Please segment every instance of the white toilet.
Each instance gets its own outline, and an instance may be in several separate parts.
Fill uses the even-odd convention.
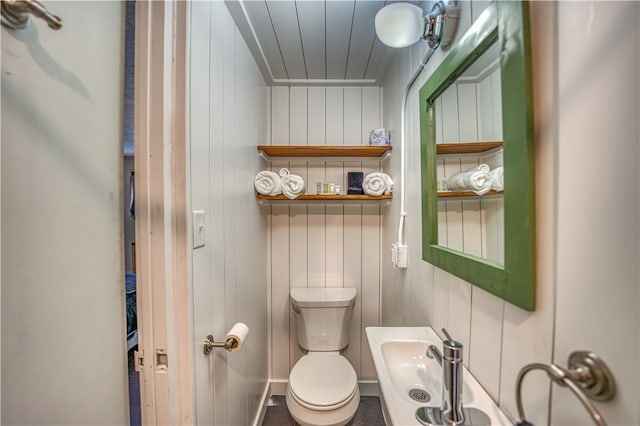
[[[292,417],[302,426],[342,426],[351,420],[358,408],[360,397],[356,372],[349,362],[340,352],[348,346],[351,320],[357,291],[353,288],[293,288],[290,293],[291,306],[297,323],[297,340],[301,348],[308,352],[292,367],[286,393],[286,403]]]

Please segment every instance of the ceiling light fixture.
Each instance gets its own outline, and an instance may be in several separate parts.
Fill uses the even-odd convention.
[[[393,3],[380,9],[375,17],[375,28],[377,36],[385,45],[395,48],[401,48],[409,46],[420,40],[426,40],[430,48],[436,48],[440,45],[443,50],[447,50],[450,46],[455,32],[456,25],[445,25],[445,22],[451,19],[458,20],[458,7],[454,1],[446,5],[441,1],[437,1],[426,15],[421,8],[413,4],[401,2]]]

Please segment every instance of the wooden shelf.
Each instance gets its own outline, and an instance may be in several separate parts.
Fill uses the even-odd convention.
[[[325,157],[345,158],[346,157],[360,157],[380,159],[384,159],[391,151],[391,146],[310,146],[292,145],[288,146],[266,145],[259,145],[258,150],[269,158],[274,158]]]
[[[436,150],[437,154],[481,154],[494,149],[501,148],[504,142],[496,141],[498,142],[480,142],[456,143],[436,144]]]
[[[502,191],[498,191],[490,190],[489,192],[481,196],[478,195],[471,191],[441,191],[437,193],[438,198],[449,198],[470,197],[485,197],[491,195],[502,195],[503,193]]]
[[[283,195],[269,196],[270,195],[257,194],[257,199],[264,201],[286,201],[290,202],[305,201],[354,201],[358,202],[381,201],[389,201],[393,198],[391,194],[374,197],[375,196],[363,195],[351,195],[347,194],[335,195],[327,195],[303,194],[292,200]]]
[[[328,146],[324,145],[318,146],[296,145],[259,145],[258,150],[261,157],[268,161],[275,159],[282,160],[289,159],[318,158],[335,159],[342,161],[362,161],[366,159],[381,162],[389,156],[392,149],[392,146]],[[282,202],[296,203],[301,202],[337,202],[344,203],[353,202],[357,203],[366,202],[390,203],[393,195],[384,195],[376,197],[365,195],[351,195],[347,194],[331,195],[303,194],[292,200],[283,195],[269,196],[256,193],[259,203]]]

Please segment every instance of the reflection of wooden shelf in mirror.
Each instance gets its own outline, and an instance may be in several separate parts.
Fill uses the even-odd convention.
[[[303,194],[292,200],[282,195],[271,196],[267,195],[257,194],[258,200],[271,201],[286,201],[290,202],[303,201],[377,201],[389,201],[392,199],[392,195],[373,196],[365,195],[352,195],[348,194],[332,195]]]
[[[271,158],[324,157],[349,158],[361,157],[372,158],[378,160],[384,159],[391,151],[391,146],[315,146],[290,145],[288,146],[278,145],[259,145],[258,150],[270,159]]]
[[[479,142],[457,143],[452,143],[436,144],[436,150],[437,154],[481,154],[494,149],[501,148],[504,142],[496,141],[498,142]]]
[[[502,195],[503,193],[502,191],[498,191],[490,190],[489,192],[481,196],[478,195],[471,191],[441,191],[437,193],[438,198],[448,198],[469,197],[485,197],[491,195]]]

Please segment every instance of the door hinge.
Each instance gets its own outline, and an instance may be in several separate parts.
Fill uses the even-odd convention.
[[[134,370],[137,372],[141,372],[143,368],[144,364],[144,352],[143,350],[137,351],[138,350],[134,351]]]

